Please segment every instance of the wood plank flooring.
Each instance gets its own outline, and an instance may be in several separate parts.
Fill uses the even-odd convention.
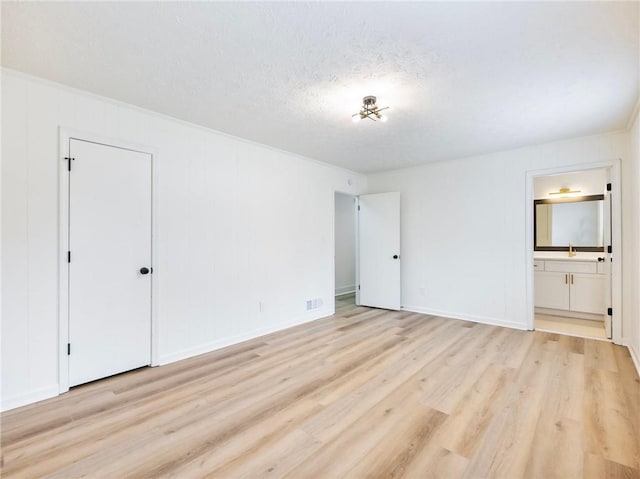
[[[133,478],[175,477],[357,478],[640,478],[640,383],[627,349],[604,342],[538,332],[526,332],[412,313],[387,311],[354,306],[342,301],[336,315],[167,366],[139,370],[73,389],[63,396],[2,414],[2,478],[76,477]]]

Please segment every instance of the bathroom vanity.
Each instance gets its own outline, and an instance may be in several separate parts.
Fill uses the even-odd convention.
[[[602,320],[606,312],[605,297],[605,264],[603,260],[599,261],[597,256],[591,257],[565,257],[536,255],[534,260],[535,302],[536,311],[545,314]]]

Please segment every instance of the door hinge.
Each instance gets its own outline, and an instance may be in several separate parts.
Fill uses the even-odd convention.
[[[67,355],[70,355],[71,347],[70,348],[70,343],[67,343]]]
[[[612,252],[612,245],[608,245],[607,248],[607,253],[611,254]]]
[[[612,191],[612,185],[611,183],[607,183],[606,188],[607,191]]]
[[[611,307],[607,309],[607,314],[608,316],[612,316],[613,314],[613,310]]]
[[[72,262],[71,261],[71,253],[72,252],[68,251],[68,256],[67,254],[68,258],[68,263]]]
[[[63,158],[68,161],[68,170],[70,173],[71,169],[71,161],[74,161],[75,159],[76,158],[68,157]]]
[[[358,286],[358,290],[362,289],[361,288],[359,284]]]

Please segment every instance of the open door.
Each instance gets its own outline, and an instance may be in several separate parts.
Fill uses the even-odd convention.
[[[395,310],[399,310],[401,306],[400,267],[400,192],[363,195],[358,197],[358,214],[359,282],[359,297],[358,304],[373,307]]]
[[[612,303],[612,252],[611,248],[612,242],[612,216],[611,183],[608,183],[604,192],[603,215],[604,257],[605,289],[604,287],[605,300],[605,304],[608,309],[605,313],[605,328],[607,338],[611,339],[612,337]],[[608,173],[610,176],[610,169]]]

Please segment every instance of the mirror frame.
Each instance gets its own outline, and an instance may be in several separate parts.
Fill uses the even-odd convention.
[[[534,200],[533,213],[534,222],[533,226],[534,244],[534,251],[569,251],[569,245],[565,246],[538,246],[537,241],[537,205],[540,204],[565,203],[574,203],[586,201],[593,201],[604,200],[604,194],[598,195],[591,195],[579,197],[557,198],[540,199]],[[605,252],[604,244],[602,247],[596,246],[577,246],[573,247],[573,251],[590,252]]]

